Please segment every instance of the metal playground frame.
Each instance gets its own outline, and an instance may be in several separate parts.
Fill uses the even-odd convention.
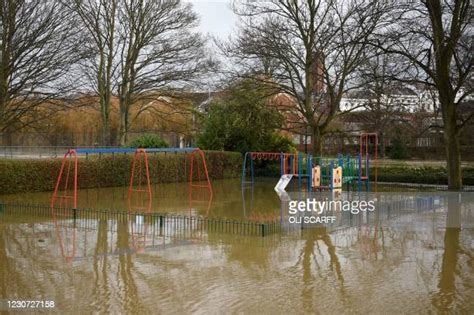
[[[71,201],[73,210],[77,208],[78,175],[79,169],[78,155],[101,154],[128,153],[134,153],[130,175],[128,194],[129,201],[134,193],[144,193],[150,201],[152,198],[151,182],[148,158],[148,153],[189,153],[188,157],[189,161],[189,185],[190,193],[193,187],[202,188],[207,188],[211,199],[213,194],[212,185],[209,176],[204,152],[198,148],[118,148],[101,148],[89,149],[78,148],[74,149],[69,149],[64,155],[59,173],[51,200],[51,207],[57,207],[59,201],[59,208]],[[142,178],[145,182],[144,187],[134,188],[137,174],[139,178],[138,185],[142,185]],[[207,184],[202,184],[194,183],[193,173],[197,175],[197,181],[204,180]],[[195,156],[199,156],[201,161],[201,167]]]
[[[338,154],[337,159],[331,158],[314,157],[309,154],[274,152],[246,152],[243,160],[241,184],[243,189],[246,184],[254,184],[255,180],[255,161],[261,160],[266,161],[280,161],[280,180],[275,188],[279,190],[284,190],[293,177],[297,177],[299,190],[302,186],[302,179],[307,178],[307,191],[320,190],[333,190],[338,188],[342,188],[343,184],[357,183],[358,190],[361,190],[363,182],[368,192],[370,185],[371,175],[370,177],[371,159],[373,159],[374,179],[375,184],[377,184],[378,178],[378,137],[376,133],[361,133],[359,140],[359,152],[356,156]],[[370,149],[371,143],[374,149],[373,156]],[[249,172],[250,180],[246,179]]]

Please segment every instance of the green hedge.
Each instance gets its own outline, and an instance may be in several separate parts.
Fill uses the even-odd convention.
[[[50,191],[54,188],[61,164],[61,159],[50,159],[14,160],[0,159],[0,194],[43,191]],[[106,155],[99,157],[79,158],[79,165],[78,184],[80,188],[87,188],[121,186],[125,186],[129,183],[132,160],[132,155],[127,155],[118,154],[114,156]],[[188,155],[180,153],[155,154],[151,153],[149,156],[150,174],[153,183],[183,181],[189,176],[189,164]],[[218,179],[238,177],[241,173],[242,158],[239,152],[205,151],[205,155],[209,174],[212,179]]]
[[[398,166],[388,166],[386,167],[382,167],[378,169],[378,181],[383,182],[398,182],[409,183],[432,184],[446,185],[448,183],[446,167],[420,167]],[[463,168],[463,185],[474,185],[474,168]],[[371,168],[371,180],[374,180],[374,170]]]
[[[48,159],[18,160],[0,159],[0,194],[42,191],[49,191],[53,190],[61,164],[61,159]],[[79,158],[79,188],[87,188],[121,186],[127,186],[129,182],[132,156],[128,155],[106,155],[100,157]],[[385,182],[397,182],[435,184],[447,184],[447,176],[446,169],[442,167],[420,167],[398,166],[387,166],[378,169],[378,180]],[[184,154],[176,154],[172,153],[164,154],[149,154],[150,172],[153,183],[184,181],[188,177],[189,164]],[[234,178],[241,176],[242,158],[241,154],[236,152],[208,151],[205,152],[209,174],[212,179]],[[474,168],[463,168],[463,185],[474,185]],[[371,178],[375,174],[372,169]]]

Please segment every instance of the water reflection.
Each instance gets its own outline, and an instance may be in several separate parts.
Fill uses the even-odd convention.
[[[448,209],[446,219],[446,227],[444,237],[444,250],[441,263],[441,269],[438,276],[439,280],[437,288],[439,289],[434,295],[432,301],[433,305],[439,310],[464,310],[464,306],[461,302],[459,305],[452,305],[458,302],[456,299],[459,287],[466,284],[461,283],[465,280],[463,273],[468,266],[460,266],[460,255],[467,255],[471,263],[470,268],[472,272],[473,264],[472,248],[464,250],[461,245],[460,241],[461,229],[461,209],[462,205],[457,195],[450,195],[448,198]],[[459,284],[456,282],[462,282]]]
[[[306,226],[288,227],[279,233],[264,237],[217,233],[204,227],[182,221],[168,229],[144,215],[148,210],[140,204],[122,216],[104,215],[98,218],[84,216],[22,213],[8,209],[0,214],[0,297],[55,298],[61,312],[161,313],[165,312],[294,313],[433,313],[438,312],[471,313],[474,309],[474,256],[473,252],[474,238],[472,197],[432,197],[419,194],[404,199],[399,196],[378,196],[378,211],[364,215],[341,214],[337,226],[312,228]],[[211,210],[229,216],[248,217],[269,208],[280,214],[282,204],[272,196],[265,200],[265,193],[273,188],[255,186],[253,205],[248,199],[245,213],[242,206],[242,192],[228,187],[217,189]],[[193,213],[205,214],[207,205],[194,207]],[[186,196],[182,203],[187,212],[190,207]]]
[[[225,217],[231,219],[251,217],[257,215],[279,213],[279,201],[278,197],[266,182],[258,183],[255,187],[253,196],[247,195],[247,204],[251,203],[246,212],[242,205],[242,194],[238,180],[215,181],[214,193],[210,194],[207,188],[193,187],[189,189],[188,183],[172,183],[153,185],[153,197],[151,201],[151,208],[153,212],[169,212],[210,217]],[[105,209],[124,210],[145,208],[146,194],[134,193],[131,199],[128,198],[128,187],[111,187],[107,188],[82,189],[78,191],[78,209]],[[34,193],[7,195],[0,196],[3,202],[25,202],[37,204],[50,205],[51,192],[44,193]]]
[[[315,273],[322,277],[321,268],[325,268],[324,260],[325,256],[329,257],[328,268],[334,275],[336,281],[343,294],[344,286],[344,279],[340,262],[334,246],[326,228],[322,227],[309,231],[305,231],[302,236],[305,243],[301,252],[298,263],[302,263],[303,275],[302,273],[303,285],[302,296],[304,297],[303,304],[304,312],[312,312],[317,308],[316,305],[319,302],[313,297],[318,294],[317,277],[315,277]],[[320,246],[323,245],[326,249],[327,254],[324,255]]]

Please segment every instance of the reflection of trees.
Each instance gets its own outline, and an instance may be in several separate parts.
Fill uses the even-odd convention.
[[[218,243],[227,244],[226,248],[227,258],[229,262],[236,261],[242,266],[248,268],[251,270],[256,267],[267,268],[271,262],[270,256],[277,246],[278,241],[270,236],[264,238],[260,236],[246,236],[228,235],[216,232],[208,232],[208,241],[215,244]]]
[[[461,250],[460,245],[460,234],[461,230],[460,213],[461,208],[456,195],[448,195],[448,211],[446,223],[446,229],[444,239],[444,250],[441,269],[439,276],[438,291],[433,297],[432,302],[435,307],[440,310],[447,310],[451,308],[456,296],[456,275],[459,275],[459,265],[458,267],[459,254]]]
[[[378,220],[373,224],[367,225],[358,229],[358,241],[361,248],[361,252],[364,256],[369,257],[373,255],[373,260],[378,260],[380,250],[382,253],[382,258],[386,257],[385,241],[385,237],[383,225]],[[402,245],[404,245],[404,241]]]
[[[331,271],[334,271],[338,281],[339,281],[341,290],[343,290],[344,282],[341,265],[338,257],[336,253],[336,249],[332,242],[331,238],[327,232],[326,228],[318,228],[304,231],[303,236],[305,243],[301,253],[297,264],[301,263],[303,268],[303,284],[304,282],[302,297],[305,305],[303,305],[305,312],[313,312],[315,308],[313,304],[315,295],[314,288],[315,290],[315,283],[312,270],[312,261],[320,269],[322,263],[318,263],[317,256],[315,252],[315,246],[321,256],[324,257],[319,246],[319,242],[323,244],[327,247],[327,253],[329,257]],[[319,274],[319,278],[323,278],[323,274]],[[316,294],[318,289],[316,288]]]
[[[128,222],[117,224],[117,250],[123,254],[119,254],[119,262],[118,271],[122,284],[123,292],[118,292],[123,294],[120,299],[123,303],[123,309],[128,310],[132,309],[141,314],[144,310],[139,304],[138,289],[132,274],[134,267],[132,259],[132,253],[127,250],[121,250],[130,248],[130,236]]]
[[[92,307],[94,311],[115,313],[129,311],[143,313],[147,311],[143,306],[143,302],[137,288],[145,286],[154,286],[150,281],[150,271],[159,268],[168,272],[166,261],[147,255],[141,257],[141,262],[146,262],[147,266],[140,265],[138,269],[133,260],[135,251],[131,250],[130,233],[128,222],[117,221],[76,219],[76,226],[71,219],[65,219],[34,222],[29,216],[26,224],[24,219],[15,214],[5,222],[0,222],[0,298],[15,297],[17,293],[20,297],[53,298],[59,303],[63,303],[60,307],[62,311],[74,312],[78,306],[86,308]],[[60,241],[64,241],[66,228],[70,234],[72,228],[77,228],[78,236],[76,241],[77,255],[71,264],[58,255]],[[90,232],[89,247],[86,251],[85,232]],[[69,299],[75,295],[83,298],[68,304]],[[62,239],[57,239],[57,232],[56,228],[60,228]],[[39,245],[38,237],[45,240],[44,246]],[[184,268],[182,264],[176,264],[171,268]],[[97,221],[97,225],[88,223]]]
[[[4,235],[5,231],[5,225],[0,224],[0,279],[1,287],[0,296],[4,298],[8,297],[6,287],[7,289],[7,284],[13,280],[12,277],[11,270],[10,261],[7,256],[6,249],[6,241]],[[15,283],[17,281],[12,281]]]
[[[94,281],[95,283],[94,288],[94,292],[93,296],[99,299],[98,300],[97,303],[102,303],[106,304],[104,309],[109,309],[110,305],[110,300],[102,298],[105,296],[110,296],[109,288],[108,269],[107,271],[108,262],[107,255],[99,255],[103,253],[107,253],[108,249],[108,225],[106,220],[99,220],[98,224],[97,239],[95,251],[95,255],[93,257],[93,269],[95,278]]]
[[[0,274],[1,298],[15,297],[15,294],[21,294],[21,296],[30,296],[34,297],[47,296],[51,291],[49,284],[57,280],[54,274],[44,274],[43,277],[36,277],[36,272],[45,270],[50,271],[52,258],[46,255],[46,260],[43,255],[38,255],[36,241],[36,237],[30,237],[35,233],[33,224],[25,224],[21,223],[15,224],[8,224],[0,224]],[[62,279],[69,280],[68,274],[63,274]]]
[[[94,254],[92,255],[93,283],[92,296],[95,298],[94,305],[102,310],[112,311],[118,308],[125,310],[143,310],[139,300],[137,286],[133,277],[134,263],[133,265],[132,256],[136,251],[131,250],[131,232],[129,229],[129,221],[111,223],[109,226],[109,220],[99,219],[97,226],[97,238],[95,243]],[[118,270],[115,278],[110,267],[118,261]],[[83,226],[86,219],[78,224],[82,224],[82,231],[85,232],[87,227]],[[119,306],[114,303],[115,295],[118,295]],[[107,256],[116,252],[118,256],[114,256],[112,260]],[[115,251],[112,243],[114,238],[116,239]],[[84,257],[87,255],[84,249]],[[114,287],[118,289],[114,291]]]

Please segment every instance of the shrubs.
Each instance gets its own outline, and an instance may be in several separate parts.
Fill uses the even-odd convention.
[[[295,146],[291,139],[285,137],[278,134],[271,134],[265,144],[265,150],[262,151],[275,152],[290,152],[297,153],[296,147]]]
[[[61,159],[9,160],[0,160],[0,195],[4,194],[53,190],[61,164]],[[80,158],[78,182],[79,188],[87,188],[121,186],[128,186],[132,157],[128,155],[106,155],[102,157]],[[447,184],[447,173],[444,167],[426,167],[390,166],[378,168],[378,180],[386,182],[401,182],[435,184]],[[189,161],[183,153],[171,154],[150,154],[149,159],[151,179],[153,183],[182,181],[186,180],[189,170]],[[235,178],[241,176],[242,158],[241,153],[218,151],[205,151],[206,161],[211,179]],[[270,163],[267,168],[257,168],[259,175],[279,175],[279,163]],[[474,185],[474,168],[463,168],[463,185]],[[269,161],[255,161],[264,163]],[[371,175],[373,181],[374,171]]]
[[[396,137],[392,141],[392,146],[389,152],[389,157],[392,159],[406,159],[410,156],[406,142],[406,140],[402,138],[401,132],[397,129]]]
[[[418,167],[396,166],[391,166],[389,167],[383,167],[378,169],[378,181],[383,182],[394,182],[413,183],[428,184],[447,185],[447,172],[445,167]],[[474,168],[463,168],[463,185],[474,185]],[[374,171],[371,169],[371,180],[374,180]]]
[[[42,191],[50,191],[54,189],[61,163],[61,159],[9,160],[0,160],[0,194]],[[79,158],[78,188],[88,188],[122,186],[128,186],[132,159],[131,155],[106,155],[102,157]],[[188,155],[180,153],[174,154],[160,154],[149,154],[150,173],[152,182],[173,182],[186,180],[189,167]],[[220,179],[240,176],[241,172],[242,158],[240,153],[207,151],[205,153],[209,176],[213,179]]]
[[[128,147],[135,148],[165,148],[169,147],[169,144],[159,136],[151,134],[147,134],[139,137],[133,140],[129,143]]]

